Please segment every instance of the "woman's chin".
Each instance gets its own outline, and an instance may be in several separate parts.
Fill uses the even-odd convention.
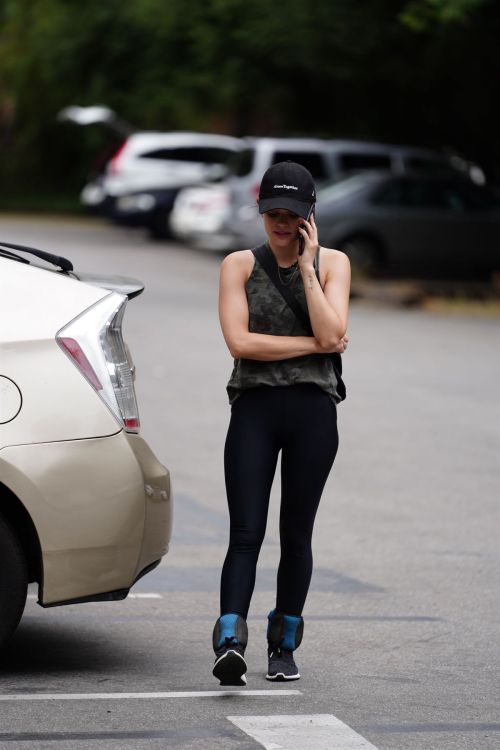
[[[273,234],[271,238],[273,242],[280,246],[288,246],[292,242],[294,238],[292,234]]]

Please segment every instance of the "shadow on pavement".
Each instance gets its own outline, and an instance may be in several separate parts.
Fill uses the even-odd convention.
[[[49,674],[69,672],[89,672],[102,673],[107,669],[121,667],[125,661],[129,664],[134,661],[134,649],[125,649],[122,642],[116,642],[110,632],[107,638],[98,641],[87,632],[66,623],[42,622],[27,616],[22,621],[14,636],[0,653],[0,672],[2,676],[40,673]],[[28,687],[19,689],[19,692],[30,691]],[[9,693],[17,690],[9,688]]]

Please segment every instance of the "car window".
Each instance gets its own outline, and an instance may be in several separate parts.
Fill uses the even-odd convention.
[[[407,181],[399,179],[383,183],[374,193],[372,196],[371,202],[377,205],[392,207],[407,205],[408,202],[406,186],[407,188]]]
[[[443,184],[443,188],[446,194],[449,206],[457,210],[475,211],[494,210],[500,210],[500,200],[487,189],[475,185],[464,180],[464,182]]]
[[[435,209],[449,209],[459,207],[455,204],[453,197],[449,195],[442,184],[433,181],[400,179],[386,183],[373,195],[373,202],[379,205],[410,208]]]
[[[298,163],[307,168],[311,174],[314,180],[325,180],[329,176],[323,155],[319,153],[310,151],[276,151],[273,156],[272,163],[276,163],[290,160]]]
[[[326,186],[318,190],[317,198],[318,204],[325,202],[334,201],[349,197],[362,190],[369,184],[366,174],[358,174]]]
[[[249,148],[232,154],[228,164],[230,174],[239,177],[244,177],[251,173],[254,165],[255,157],[255,149]]]
[[[453,207],[449,203],[449,199],[442,186],[433,182],[428,182],[422,181],[409,182],[406,187],[406,194],[407,205],[413,208],[440,209],[444,209]]]
[[[166,148],[154,150],[141,154],[140,158],[145,158],[162,160],[190,162],[212,164],[224,164],[228,162],[233,155],[232,150],[214,147],[178,147],[176,148]]]
[[[350,172],[362,170],[381,169],[391,169],[391,160],[389,155],[385,155],[365,152],[366,153],[346,153],[340,154],[338,158],[340,169],[344,172]]]
[[[445,172],[456,172],[452,166],[445,161],[437,159],[433,159],[422,157],[404,157],[403,159],[406,169],[412,171],[428,174],[437,174]]]
[[[466,182],[431,180],[412,180],[398,179],[386,183],[377,190],[372,198],[372,202],[378,205],[412,208],[433,209],[439,209],[455,211],[471,211],[499,209],[498,200],[488,191]]]

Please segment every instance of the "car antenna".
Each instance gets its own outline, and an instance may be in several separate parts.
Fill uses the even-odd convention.
[[[27,246],[9,243],[0,240],[0,247],[3,247],[28,253],[33,255],[47,262],[60,267],[63,271],[68,272],[73,271],[73,263],[64,257],[54,255],[50,253],[34,248]],[[10,253],[11,257],[17,257]]]

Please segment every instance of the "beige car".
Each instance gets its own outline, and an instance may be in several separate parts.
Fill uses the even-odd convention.
[[[122,337],[122,321],[128,300],[142,292],[142,284],[122,279],[101,279],[73,272],[71,263],[63,258],[0,242],[0,646],[14,632],[24,609],[29,581],[38,583],[38,603],[43,607],[80,602],[124,599],[135,581],[157,565],[168,549],[171,530],[171,500],[169,474],[139,434],[139,419],[134,387],[134,369]]]

